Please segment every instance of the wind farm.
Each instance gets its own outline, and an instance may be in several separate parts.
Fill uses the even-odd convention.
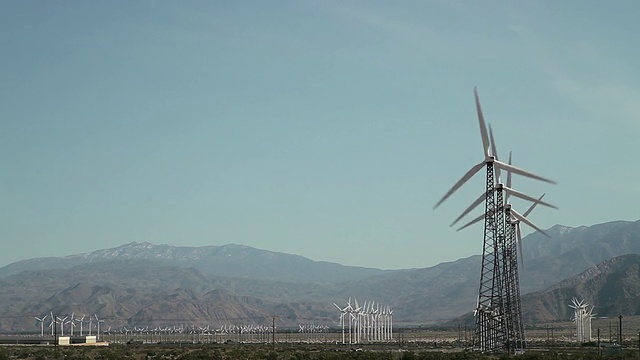
[[[374,269],[339,269],[345,275],[325,278],[330,284],[313,284],[313,293],[326,292],[324,299],[308,298],[301,303],[287,302],[282,298],[270,305],[246,295],[239,297],[217,290],[199,292],[192,290],[194,286],[213,289],[223,284],[240,283],[241,279],[223,280],[216,278],[205,281],[204,273],[212,260],[198,260],[208,251],[222,259],[229,258],[245,267],[263,261],[246,255],[255,250],[236,246],[222,250],[162,248],[161,253],[143,254],[155,245],[134,243],[119,250],[66,258],[57,270],[75,276],[97,266],[100,273],[125,269],[132,265],[138,266],[135,274],[119,275],[120,281],[139,276],[147,282],[152,274],[158,281],[141,308],[128,316],[119,315],[129,306],[118,308],[118,300],[131,297],[130,292],[137,284],[124,285],[122,295],[111,290],[112,282],[95,285],[76,283],[54,298],[60,299],[54,309],[28,317],[36,321],[32,330],[39,334],[19,337],[0,337],[2,343],[81,346],[119,344],[149,346],[167,345],[192,346],[226,346],[233,344],[264,346],[316,345],[335,349],[388,351],[395,348],[416,347],[422,349],[445,348],[455,352],[466,351],[491,354],[518,355],[530,351],[547,351],[551,345],[591,344],[594,315],[587,302],[574,297],[569,307],[573,309],[572,326],[554,325],[555,335],[540,333],[525,315],[531,303],[522,300],[521,275],[540,270],[533,260],[525,269],[524,261],[527,244],[522,235],[521,224],[526,224],[541,236],[551,239],[552,229],[543,230],[529,218],[536,207],[559,209],[544,199],[546,195],[532,196],[514,188],[512,184],[514,175],[552,185],[554,181],[514,165],[511,150],[505,163],[500,159],[493,128],[485,122],[478,92],[474,87],[474,98],[483,160],[471,167],[444,195],[435,205],[435,210],[485,168],[484,191],[448,225],[457,230],[473,231],[472,225],[483,223],[481,259],[468,275],[475,279],[461,282],[455,290],[473,283],[478,291],[461,300],[473,317],[473,323],[464,322],[463,310],[451,310],[461,315],[454,326],[451,317],[428,321],[426,328],[409,313],[414,306],[416,291],[431,295],[417,302],[427,307],[439,293],[430,289],[430,285],[415,283],[406,289],[407,297],[398,296],[402,291],[389,293],[388,286],[417,273],[405,270],[399,272]],[[270,253],[258,257],[272,259],[278,270],[272,273],[263,265],[259,267],[262,280],[251,280],[247,283],[252,290],[263,288],[272,296],[292,291],[279,283],[286,256]],[[312,273],[336,272],[336,265],[308,263]],[[199,280],[170,285],[172,277],[185,271]],[[183,259],[186,270],[167,266],[162,257]],[[64,268],[69,261],[87,261],[87,268]],[[173,306],[189,310],[169,316],[162,310]],[[124,257],[115,266],[108,262],[101,266],[101,258]],[[522,214],[515,209],[514,198],[528,206]],[[167,285],[170,293],[159,297],[158,287]],[[447,273],[435,268],[431,278],[437,279]],[[480,206],[482,213],[460,226]],[[82,309],[91,304],[102,304],[93,312]],[[141,272],[144,266],[157,266],[152,273]],[[454,301],[450,296],[440,309],[449,308]],[[105,306],[108,302],[117,305],[107,312]],[[432,282],[436,289],[444,289],[442,283]],[[335,299],[348,295],[346,304]],[[625,337],[620,326],[618,343]],[[288,275],[301,272],[299,267],[294,271],[287,271]],[[223,314],[222,307],[236,311]],[[17,270],[10,270],[15,277],[22,273]],[[356,300],[379,297],[383,300]]]
[[[550,1],[492,3],[447,1],[151,1],[97,2],[5,1],[0,16],[2,46],[0,155],[0,360],[83,359],[271,359],[395,359],[528,358],[539,360],[640,359],[640,220],[638,216],[640,80],[635,44],[640,2]]]

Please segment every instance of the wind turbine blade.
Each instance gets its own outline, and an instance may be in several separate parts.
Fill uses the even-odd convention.
[[[456,191],[482,168],[485,164],[484,161],[474,166],[453,186],[433,208],[435,209],[442,203],[451,195]]]
[[[552,184],[556,184],[556,182],[540,176],[536,175],[532,173],[516,167],[502,162],[495,159],[494,164],[494,165],[502,169],[503,170],[507,171],[524,176],[542,181],[547,182]]]
[[[538,202],[534,202],[530,207],[523,215],[525,217],[527,217],[533,210],[536,206],[537,206]],[[543,193],[538,199],[538,200],[542,200],[543,197],[544,199],[545,194]]]
[[[531,201],[531,202],[546,206],[556,209],[558,209],[557,207],[553,205],[532,197],[510,188],[509,188],[505,186],[502,188],[508,193],[509,193],[514,196],[525,200]]]
[[[523,222],[532,228],[540,232],[544,235],[550,238],[550,236],[545,232],[539,228],[529,220],[523,216],[513,209],[512,208],[511,212],[517,220]]]
[[[492,130],[491,124],[488,124],[491,147],[492,154],[495,160],[499,159],[497,151],[497,149],[495,141]]]
[[[478,88],[474,87],[474,94],[477,112],[479,124],[482,140],[483,150],[486,158],[490,158],[489,147],[490,145],[486,126],[481,107],[478,95],[477,89]]]
[[[450,227],[454,226],[455,224],[470,212],[474,209],[481,203],[485,200],[486,196],[486,194],[481,194],[474,202],[457,217],[450,225]]]
[[[499,159],[498,158],[497,150],[495,141],[490,123],[489,126],[489,131],[491,147],[492,154],[495,160]],[[499,168],[495,168],[497,180],[499,184],[501,181],[501,177],[500,170]]]
[[[522,241],[520,225],[519,221],[516,225],[516,229],[517,239],[520,255],[520,261],[523,271],[524,269],[524,258]]]
[[[470,221],[461,227],[456,230],[456,231],[460,231],[482,220],[485,218],[485,214],[484,213],[482,214],[476,218]],[[489,210],[490,213],[494,212],[492,211],[494,210]]]

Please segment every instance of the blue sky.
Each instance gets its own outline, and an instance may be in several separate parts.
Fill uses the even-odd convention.
[[[64,255],[112,247],[134,241],[193,246],[235,243],[351,265],[387,268],[425,267],[482,252],[480,225],[458,233],[447,225],[483,191],[484,178],[480,174],[435,211],[431,208],[457,179],[483,158],[473,99],[473,88],[477,85],[487,121],[492,124],[501,158],[512,149],[515,165],[558,181],[556,186],[514,177],[514,189],[536,196],[546,191],[546,199],[561,209],[536,209],[529,218],[544,229],[556,224],[575,226],[639,218],[640,184],[640,78],[636,18],[640,2],[562,1],[102,1],[4,1],[0,3],[0,231],[0,266],[26,258]],[[527,204],[513,204],[523,212]]]

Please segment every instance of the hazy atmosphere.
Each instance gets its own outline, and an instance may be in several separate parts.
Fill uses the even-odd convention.
[[[459,232],[448,226],[485,188],[480,174],[435,211],[431,208],[470,167],[484,160],[472,89],[477,86],[486,121],[492,125],[501,159],[513,150],[513,164],[558,182],[556,186],[514,176],[513,188],[557,205],[559,209],[538,208],[528,217],[540,227],[588,225],[615,220],[637,220],[640,200],[640,93],[639,48],[635,46],[640,2],[631,1],[572,1],[186,1],[64,1],[0,1],[0,240],[0,266],[26,258],[66,255],[117,246],[134,241],[185,246],[239,244],[344,264],[389,269],[425,267],[483,252],[481,225]]]

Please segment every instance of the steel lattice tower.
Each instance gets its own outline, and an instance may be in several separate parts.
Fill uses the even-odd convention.
[[[476,327],[475,331],[476,347],[483,351],[494,351],[502,347],[504,340],[504,327],[502,323],[503,316],[501,308],[502,300],[501,293],[502,285],[500,273],[499,258],[499,215],[500,211],[497,211],[494,180],[494,169],[493,162],[487,161],[486,166],[487,173],[486,178],[484,231],[483,250],[480,283],[477,306],[475,311],[476,319]]]
[[[511,206],[508,204],[505,208],[505,215],[508,229],[506,238],[507,240],[506,246],[507,256],[509,263],[508,270],[510,287],[508,289],[507,296],[509,303],[509,307],[511,322],[511,337],[509,341],[512,346],[514,351],[522,350],[526,348],[521,302],[518,266],[517,253],[517,238],[516,234],[517,228],[517,223],[511,220]]]
[[[485,198],[485,225],[480,285],[476,315],[476,346],[480,351],[514,354],[524,349],[524,335],[520,302],[519,279],[517,260],[517,246],[515,234],[515,225],[511,220],[511,209],[509,204],[505,204],[505,198],[502,184],[494,184],[493,162],[487,162],[487,178]]]
[[[555,207],[541,201],[542,197],[537,200],[510,188],[510,174],[514,173],[541,181],[556,183],[552,181],[511,165],[498,160],[492,132],[490,138],[487,129],[477,91],[474,87],[474,93],[484,159],[467,171],[435,205],[434,210],[484,167],[486,171],[485,193],[473,202],[451,225],[453,225],[477,206],[484,202],[484,213],[460,228],[460,230],[484,219],[483,249],[477,305],[474,311],[476,326],[474,340],[474,348],[484,352],[515,354],[524,349],[525,344],[520,295],[517,253],[517,246],[520,242],[519,223],[521,221],[546,235],[545,233],[528,220],[526,216],[536,204]],[[535,203],[524,216],[513,210],[507,200],[510,195],[518,197]],[[506,187],[495,180],[501,170],[509,173]]]

